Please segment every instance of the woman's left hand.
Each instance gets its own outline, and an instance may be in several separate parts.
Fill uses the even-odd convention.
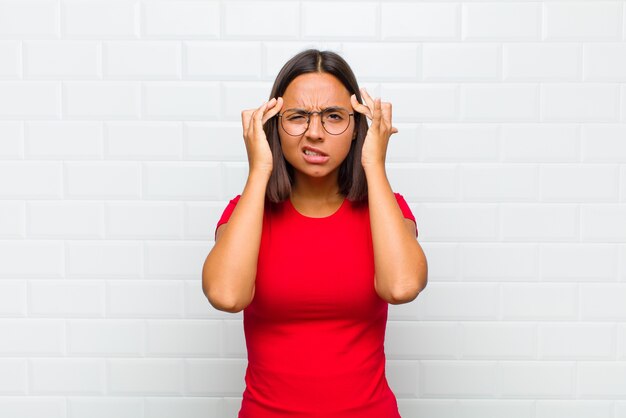
[[[364,105],[358,102],[355,95],[351,95],[351,103],[353,108],[358,112],[368,117],[372,122],[367,133],[362,150],[361,162],[364,168],[372,166],[380,165],[384,166],[388,142],[391,135],[398,132],[398,129],[392,126],[392,105],[388,102],[381,102],[380,98],[372,99],[365,89],[361,88],[361,92],[366,104]]]

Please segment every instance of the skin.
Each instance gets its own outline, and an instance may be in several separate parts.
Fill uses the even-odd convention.
[[[218,228],[215,245],[207,257],[203,269],[203,290],[211,304],[217,309],[229,312],[240,312],[253,300],[256,271],[261,235],[265,192],[273,164],[271,151],[262,127],[264,123],[283,109],[302,108],[308,111],[318,111],[330,106],[341,106],[366,115],[372,122],[364,142],[361,161],[368,181],[368,200],[374,252],[375,270],[374,286],[379,296],[389,303],[398,304],[413,301],[427,284],[427,262],[422,249],[415,237],[415,223],[403,217],[386,175],[385,166],[386,151],[390,136],[398,130],[392,126],[392,104],[372,99],[365,90],[361,90],[365,103],[359,103],[335,77],[326,73],[308,73],[296,77],[287,88],[283,96],[264,103],[258,108],[242,111],[242,123],[249,166],[249,175],[239,201],[228,222]],[[343,201],[337,182],[339,166],[347,155],[354,136],[354,118],[349,127],[342,135],[331,135],[325,132],[317,115],[312,117],[309,127],[301,137],[289,136],[279,127],[279,134],[285,159],[294,167],[295,177],[291,198],[293,204],[300,213],[315,217],[327,216],[335,212]],[[329,161],[323,164],[309,164],[302,157],[302,147],[306,145],[311,145],[329,155]]]
[[[294,180],[291,201],[300,212],[308,216],[321,217],[330,215],[340,206],[344,198],[339,192],[338,175],[340,165],[347,156],[354,137],[354,118],[350,116],[350,123],[348,129],[340,135],[331,135],[324,130],[319,115],[311,116],[309,127],[301,137],[289,136],[283,129],[279,127],[279,135],[285,159],[294,167]],[[353,112],[349,93],[336,78],[326,73],[308,73],[297,77],[290,83],[283,96],[283,109],[301,108],[310,111],[320,111],[331,106],[339,106]],[[303,159],[303,148],[306,144],[329,154],[330,160],[324,164],[310,164]]]
[[[372,121],[364,142],[362,153],[362,162],[368,183],[368,200],[374,253],[375,271],[375,290],[381,298],[392,304],[406,303],[414,300],[427,284],[428,267],[425,255],[415,236],[415,223],[403,216],[386,175],[385,165],[386,153],[390,136],[398,131],[392,124],[392,105],[388,102],[381,102],[380,98],[372,99],[365,89],[362,90],[365,105],[358,103],[354,94],[350,98],[355,110],[368,116]]]

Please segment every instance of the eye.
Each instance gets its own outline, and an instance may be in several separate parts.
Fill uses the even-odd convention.
[[[343,118],[343,116],[341,114],[337,113],[330,113],[327,117],[331,120],[342,120]]]
[[[291,114],[293,115],[288,115],[287,118],[288,121],[298,121],[303,120],[305,119],[303,115],[297,114]]]

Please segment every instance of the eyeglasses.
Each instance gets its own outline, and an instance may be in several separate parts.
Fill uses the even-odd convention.
[[[290,109],[281,114],[276,115],[280,118],[283,130],[288,134],[292,136],[299,136],[305,133],[309,127],[312,115],[319,114],[321,118],[321,122],[323,127],[326,132],[332,135],[340,135],[348,129],[350,122],[350,116],[354,116],[354,113],[349,113],[346,109],[338,107],[331,107],[318,112],[309,112],[299,109]]]

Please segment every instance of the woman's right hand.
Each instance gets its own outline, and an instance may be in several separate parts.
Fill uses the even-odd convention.
[[[277,98],[273,98],[256,109],[251,109],[242,111],[242,115],[243,135],[248,158],[250,173],[259,171],[269,174],[273,168],[273,159],[271,150],[263,128],[263,126],[267,121],[278,113],[282,107],[283,103],[282,97]]]

